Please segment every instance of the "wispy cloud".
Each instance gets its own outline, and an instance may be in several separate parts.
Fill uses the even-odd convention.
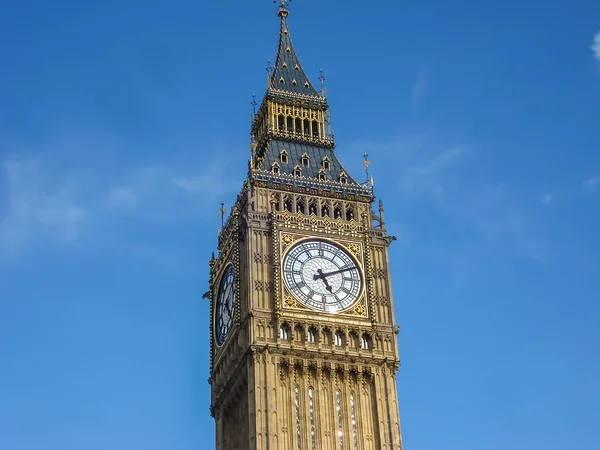
[[[550,205],[553,201],[553,194],[549,193],[546,194],[541,197],[541,202],[545,205]]]
[[[82,170],[73,162],[59,156],[56,149],[25,158],[13,157],[0,161],[0,256],[14,256],[26,249],[33,249],[39,244],[47,243],[67,245],[79,245],[96,240],[93,236],[102,230],[102,239],[112,239],[107,234],[109,229],[115,239],[131,228],[131,221],[137,222],[139,226],[169,225],[176,226],[183,221],[199,221],[206,220],[199,206],[233,197],[240,187],[239,179],[227,175],[221,168],[226,166],[215,161],[195,167],[187,161],[175,161],[158,166],[142,165],[128,169],[120,165],[118,172],[98,168]]]
[[[27,242],[34,241],[40,237],[47,237],[65,243],[70,243],[77,239],[86,220],[87,212],[85,207],[78,198],[77,188],[68,181],[55,176],[47,169],[39,159],[32,158],[23,160],[15,159],[3,162],[1,166],[5,183],[1,190],[4,194],[2,200],[4,204],[0,225],[0,248],[5,255],[14,253]]]
[[[133,188],[129,187],[119,187],[110,189],[109,193],[109,197],[108,201],[111,206],[116,207],[134,208],[138,206],[139,202],[139,196]]]
[[[379,143],[360,143],[359,147],[379,149],[378,154],[373,156],[374,161],[373,170],[376,174],[376,162],[389,161],[394,167],[394,179],[403,204],[413,206],[416,211],[446,222],[455,229],[453,242],[437,242],[436,247],[447,245],[454,247],[447,252],[450,260],[457,253],[483,256],[486,252],[505,251],[524,255],[542,261],[547,258],[547,247],[541,233],[543,226],[541,219],[535,216],[533,209],[525,203],[524,196],[501,180],[496,179],[485,165],[485,156],[472,145],[460,143],[445,144],[431,136],[421,135],[409,135],[400,137],[392,141]],[[410,233],[417,242],[419,231],[413,229],[409,223]],[[549,196],[546,201],[553,199]]]
[[[599,63],[600,61],[600,31],[598,31],[594,37],[593,40],[591,47],[594,57]]]
[[[583,186],[589,189],[593,189],[600,185],[600,176],[593,176],[585,181]]]

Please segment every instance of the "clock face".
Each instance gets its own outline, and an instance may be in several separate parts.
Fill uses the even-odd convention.
[[[350,307],[358,298],[363,288],[363,282],[361,272],[355,260],[343,248],[328,241],[316,240],[306,240],[295,245],[285,255],[283,265],[283,277],[288,288],[298,301],[306,306],[315,310],[334,313]]]
[[[222,277],[218,293],[215,314],[215,332],[217,344],[220,346],[224,343],[233,325],[236,299],[236,288],[234,272],[234,266],[229,264]]]

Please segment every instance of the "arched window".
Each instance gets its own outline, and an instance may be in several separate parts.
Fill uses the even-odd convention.
[[[290,328],[288,324],[286,323],[285,323],[281,325],[280,330],[280,334],[279,336],[281,340],[289,340],[290,338]]]
[[[364,333],[361,338],[361,349],[366,350],[371,350],[372,348],[372,341],[370,335],[369,335],[366,333]]]
[[[313,137],[319,137],[319,126],[317,121],[313,121],[312,124],[312,131]]]
[[[297,177],[301,177],[302,175],[302,168],[301,170],[300,166],[296,165],[294,169],[294,176]]]
[[[342,217],[342,212],[341,205],[337,204],[334,207],[334,218],[337,219]]]
[[[305,167],[309,167],[310,161],[309,157],[308,157],[307,153],[303,153],[302,157],[301,158],[302,166]]]
[[[311,326],[308,330],[307,341],[310,343],[316,343],[317,341],[317,332],[316,328],[312,327]]]
[[[343,346],[344,337],[342,332],[341,331],[337,331],[335,334],[335,346],[339,346],[339,347]]]
[[[284,201],[284,210],[290,212],[292,212],[292,208],[293,204],[292,200],[290,197],[286,197]]]
[[[316,201],[312,200],[310,201],[309,202],[309,215],[317,215],[317,206]]]
[[[325,205],[322,205],[321,216],[324,217],[329,217],[330,214],[329,207],[327,204],[323,204]]]
[[[284,147],[280,153],[280,159],[281,163],[287,163],[288,161],[288,154]]]
[[[339,182],[343,184],[346,184],[348,180],[346,173],[343,170],[340,174],[339,178]]]
[[[278,118],[278,127],[279,131],[284,131],[285,129],[285,118],[283,115],[279,115]]]
[[[295,133],[296,133],[300,134],[302,129],[301,119],[300,118],[296,118],[295,121]]]
[[[330,170],[330,161],[328,157],[326,155],[323,159],[322,164],[323,169],[326,170]]]
[[[346,210],[346,220],[354,220],[355,217],[354,210],[353,206],[348,206]]]
[[[274,162],[271,169],[272,173],[277,174],[281,173],[280,172],[280,167],[278,163],[276,162]]]
[[[305,204],[304,199],[300,198],[297,200],[296,207],[296,212],[299,213],[304,214],[305,212]]]
[[[304,135],[310,136],[310,121],[307,119],[306,118],[303,122],[304,128]]]
[[[286,120],[287,130],[285,131],[289,132],[292,132],[293,130],[293,118],[289,116],[288,116]]]
[[[326,181],[327,178],[326,175],[325,171],[322,167],[319,171],[318,175],[318,179],[321,181]]]

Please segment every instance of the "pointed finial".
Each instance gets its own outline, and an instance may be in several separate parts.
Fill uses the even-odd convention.
[[[366,175],[367,183],[369,182],[369,166],[371,163],[372,162],[368,160],[368,155],[365,151],[364,156],[364,160],[363,164],[365,167],[366,171]]]
[[[279,0],[280,6],[279,5],[278,15],[279,17],[284,18],[288,16],[289,12],[288,8],[291,1],[292,0]],[[277,3],[277,0],[273,0],[274,3]]]
[[[323,69],[321,67],[320,71],[320,75],[319,78],[318,78],[321,84],[321,94],[324,98],[325,96],[325,90],[324,86],[325,78],[323,73]]]
[[[257,115],[256,114],[256,108],[257,104],[256,99],[256,95],[254,94],[252,94],[252,99],[253,97],[251,104],[253,108],[253,116]]]
[[[220,205],[221,207],[219,211],[218,211],[221,215],[222,224],[221,225],[221,230],[224,226],[224,219],[226,211],[224,208],[224,202],[221,202]]]
[[[379,218],[380,226],[379,228],[383,229],[385,228],[384,209],[382,200],[380,198],[379,203]]]
[[[271,60],[269,59],[268,58],[266,71],[268,72],[269,76],[270,77],[273,71],[273,68],[271,64]]]

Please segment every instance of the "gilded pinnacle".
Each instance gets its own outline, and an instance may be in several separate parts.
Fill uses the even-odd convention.
[[[289,11],[287,8],[288,3],[289,5],[289,1],[284,0],[280,0],[280,6],[278,12],[278,16],[282,18],[284,18],[288,16],[289,15]],[[276,0],[273,1],[276,2]]]

